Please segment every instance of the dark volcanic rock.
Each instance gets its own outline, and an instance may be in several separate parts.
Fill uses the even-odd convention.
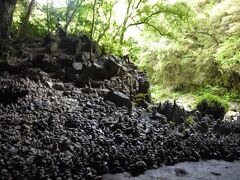
[[[188,174],[186,171],[187,170],[182,169],[178,169],[180,168],[174,170],[176,174],[176,176],[184,176]]]
[[[95,42],[90,42],[92,41],[88,38],[89,37],[85,35],[82,35],[78,36],[70,36],[62,38],[60,44],[60,48],[62,48],[66,53],[74,55],[78,55],[83,52],[90,52],[91,47],[92,45],[92,52],[97,55],[99,56],[100,54],[99,49],[100,49],[97,43]]]
[[[105,61],[104,65],[106,73],[106,78],[110,78],[114,76],[118,75],[121,69],[121,66],[117,60],[117,57],[113,56],[109,56],[109,58]]]
[[[78,54],[80,52],[81,48],[81,41],[79,37],[71,36],[70,37],[66,37],[62,39],[60,43],[60,47],[65,50],[66,53],[71,54]]]
[[[130,116],[126,104],[130,102],[127,96],[119,92],[102,89],[96,90],[89,87],[66,90],[67,84],[63,84],[65,91],[59,91],[35,82],[11,76],[7,78],[0,78],[1,88],[7,90],[0,94],[3,98],[13,88],[18,92],[23,92],[27,89],[27,93],[17,96],[11,94],[6,96],[17,97],[14,101],[0,101],[0,154],[2,158],[0,165],[1,169],[0,174],[2,178],[8,177],[12,179],[43,179],[47,177],[53,179],[73,179],[94,178],[101,173],[130,171],[134,176],[143,173],[146,169],[167,164],[172,164],[183,161],[197,161],[201,158],[206,159],[224,159],[228,161],[232,161],[239,158],[240,154],[239,144],[240,132],[236,130],[240,125],[236,123],[228,123],[216,120],[211,116],[202,117],[196,112],[192,115],[196,122],[189,125],[184,121],[176,126],[166,120],[165,116],[157,112],[147,112],[143,109],[134,107]],[[222,133],[223,128],[230,129],[230,133]],[[104,97],[108,95],[114,96],[105,102]],[[119,107],[108,101],[112,99]],[[57,83],[52,78],[53,84]]]
[[[147,168],[147,164],[143,161],[137,161],[133,166],[132,164],[132,168],[131,172],[135,177],[137,175],[145,172]]]
[[[206,100],[205,100],[197,106],[197,109],[204,115],[213,115],[215,119],[223,119],[226,112],[225,111],[224,105],[223,107],[221,104],[213,104],[215,105],[208,104],[210,103]]]
[[[31,80],[36,81],[36,82],[40,80],[41,81],[42,81],[49,76],[48,75],[48,74],[42,71],[41,69],[37,68],[28,68],[22,72],[22,77],[25,78],[29,78]]]
[[[91,43],[89,38],[85,35],[65,37],[60,39],[49,35],[43,40],[38,39],[34,40],[28,40],[28,43],[25,43],[22,50],[19,50],[20,54],[18,58],[13,58],[6,64],[0,67],[1,72],[7,71],[11,74],[20,74],[22,71],[22,77],[27,77],[32,80],[44,82],[46,79],[51,78],[57,79],[64,82],[73,83],[78,87],[90,86],[94,88],[105,88],[123,92],[125,94],[133,100],[136,95],[140,94],[141,98],[135,103],[139,106],[146,108],[148,107],[151,100],[150,96],[148,92],[149,84],[145,73],[139,72],[136,66],[128,60],[112,55],[103,55],[99,56],[98,47],[94,42],[91,44],[96,45],[95,51],[93,47],[92,59],[90,61],[90,52],[87,47]],[[48,46],[52,43],[58,43],[54,52],[48,50]],[[34,69],[40,69],[44,72],[37,70]],[[44,75],[43,72],[49,73]],[[31,71],[27,70],[31,68]]]
[[[26,67],[27,63],[25,59],[23,60],[21,60],[17,58],[1,58],[0,56],[0,71],[6,71],[13,74],[19,73],[24,67],[25,65]]]
[[[138,81],[139,81],[139,88],[138,93],[147,94],[150,87],[150,84],[146,76],[146,74],[140,74],[140,77]]]
[[[73,62],[73,58],[74,59],[71,55],[64,54],[60,54],[56,56],[56,59],[59,64],[63,67],[71,67]]]
[[[131,102],[129,98],[130,97],[128,97],[124,94],[120,92],[116,91],[110,91],[105,97],[104,99],[115,103],[116,105],[121,106],[131,106]]]
[[[33,60],[33,64],[35,67],[39,67],[40,68],[44,71],[48,73],[50,73],[55,72],[61,68],[60,64],[59,64],[48,55],[46,54],[39,54],[41,55],[37,55]]]
[[[63,83],[54,83],[52,87],[57,90],[64,90],[65,88]]]
[[[215,119],[212,115],[205,116],[199,112],[187,112],[175,103],[166,102],[151,110],[133,106],[131,100],[141,91],[141,98],[147,102],[148,83],[143,74],[138,71],[135,65],[116,57],[93,57],[93,62],[89,62],[87,58],[81,62],[76,56],[82,54],[65,54],[68,50],[59,48],[55,54],[46,54],[46,47],[39,47],[42,43],[33,40],[25,51],[33,55],[33,65],[21,66],[22,70],[14,73],[7,73],[5,67],[0,68],[0,178],[16,180],[21,179],[31,180],[40,179],[100,179],[102,173],[130,171],[134,176],[150,168],[155,168],[164,164],[172,164],[184,161],[199,161],[199,159],[224,159],[228,161],[240,159],[240,125],[236,122],[226,122]],[[86,43],[89,39],[80,35],[79,41]],[[78,65],[73,67],[73,63],[83,63],[83,70]],[[185,174],[181,171],[176,171],[181,175]],[[49,66],[44,68],[42,62]],[[55,66],[55,62],[60,65]]]
[[[105,75],[106,75],[105,71],[104,66],[100,64],[95,62],[96,63],[90,64],[86,67],[86,69],[83,74],[85,75],[83,76],[89,77],[95,80],[100,80],[105,79]]]
[[[153,111],[152,115],[152,119],[157,120],[163,121],[163,122],[167,120],[166,116],[165,116],[161,114],[156,111]]]
[[[93,62],[95,63],[90,64],[86,67],[85,76],[91,77],[92,78],[96,80],[110,79],[111,78],[118,75],[120,71],[122,66],[117,62],[117,57],[111,56],[107,57],[106,55],[106,57],[102,57],[98,62]]]
[[[157,111],[161,114],[165,115],[166,116],[168,120],[174,121],[178,123],[182,123],[185,118],[186,120],[186,116],[187,117],[189,113],[182,107],[178,106],[174,100],[174,103],[172,103],[168,101],[167,101],[162,104],[160,103],[157,109]]]
[[[86,65],[87,65],[87,63],[90,59],[90,52],[83,52],[79,54],[75,59],[76,62],[80,62]]]
[[[58,42],[54,41],[52,42],[47,45],[47,52],[51,53],[55,53],[58,49]]]

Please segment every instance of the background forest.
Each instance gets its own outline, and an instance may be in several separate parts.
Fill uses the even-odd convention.
[[[129,55],[132,61],[138,65],[142,70],[146,71],[152,84],[151,89],[153,100],[160,101],[164,99],[173,98],[182,99],[182,101],[190,100],[206,93],[217,95],[228,101],[239,101],[240,97],[239,91],[240,87],[240,0],[194,0],[192,1],[182,0],[80,0],[52,1],[54,0],[41,1],[31,0],[18,0],[16,6],[13,17],[12,36],[19,38],[23,38],[42,37],[48,34],[56,34],[56,26],[61,27],[66,32],[71,35],[82,33],[86,34],[102,46],[101,51],[105,53],[113,53],[120,56]]]

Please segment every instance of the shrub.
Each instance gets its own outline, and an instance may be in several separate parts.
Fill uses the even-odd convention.
[[[197,99],[195,107],[204,115],[208,114],[209,115],[213,115],[216,119],[220,118],[223,119],[224,115],[228,110],[229,106],[227,101],[226,101],[220,97],[209,93],[205,93],[205,94],[201,96]]]

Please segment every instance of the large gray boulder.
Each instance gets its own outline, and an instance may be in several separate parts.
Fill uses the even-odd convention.
[[[73,69],[77,71],[82,71],[84,66],[81,62],[74,62],[72,65]]]

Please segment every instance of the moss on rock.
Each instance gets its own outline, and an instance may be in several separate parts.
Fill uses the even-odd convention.
[[[205,93],[197,99],[195,106],[199,111],[205,115],[208,114],[208,115],[212,115],[215,117],[213,118],[219,119],[217,118],[223,119],[225,113],[228,111],[229,107],[228,102],[220,97],[209,93]]]

